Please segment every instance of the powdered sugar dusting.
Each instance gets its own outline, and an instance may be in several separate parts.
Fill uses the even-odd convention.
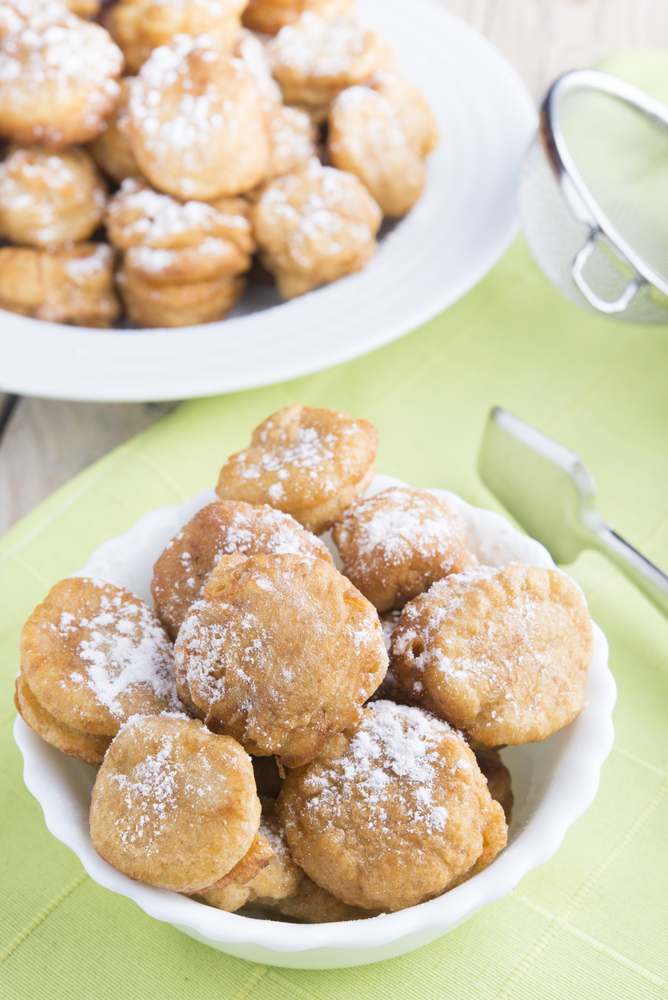
[[[85,628],[88,637],[81,640],[77,651],[81,662],[81,669],[74,671],[71,679],[77,683],[85,683],[96,699],[117,719],[123,719],[123,708],[119,698],[137,688],[147,687],[170,708],[177,710],[181,707],[176,694],[173,672],[173,654],[171,645],[158,621],[147,605],[131,603],[114,587],[100,580],[91,581],[102,590],[98,611],[89,618],[76,619],[69,611],[62,613],[57,631],[65,639],[75,632]]]
[[[286,67],[302,76],[321,78],[336,77],[349,71],[354,62],[367,48],[369,31],[351,17],[343,15],[332,21],[327,21],[310,11],[305,11],[294,24],[283,27],[267,48],[272,64]]]
[[[372,239],[374,234],[364,216],[376,210],[380,222],[380,211],[370,197],[361,198],[359,181],[352,175],[323,165],[313,156],[304,169],[280,178],[266,188],[259,202],[263,213],[269,221],[274,215],[279,222],[291,256],[295,263],[308,272],[314,268],[314,248],[320,248],[329,255],[337,255],[351,240],[364,246]]]
[[[444,767],[439,749],[444,737],[455,734],[448,724],[434,718],[420,709],[395,704],[388,701],[369,703],[363,720],[343,756],[333,762],[333,780],[328,780],[324,767],[316,767],[304,779],[304,791],[308,797],[303,809],[327,812],[333,825],[337,825],[337,818],[344,820],[354,800],[363,803],[370,826],[375,829],[395,828],[396,816],[391,818],[387,810],[391,801],[401,800],[409,828],[417,824],[423,829],[440,831],[446,828],[448,812],[434,797]]]
[[[168,195],[160,193],[133,178],[127,178],[122,183],[119,191],[110,202],[108,209],[109,218],[115,226],[122,227],[120,245],[129,246],[140,242],[145,247],[160,249],[173,242],[175,238],[184,234],[199,233],[203,236],[212,232],[219,234],[222,228],[241,234],[250,234],[250,224],[244,216],[221,213],[208,204],[193,200],[180,202]]]
[[[464,544],[465,530],[462,518],[429,494],[420,495],[419,491],[395,487],[356,504],[344,514],[337,533],[340,547],[346,547],[346,569],[359,572],[370,562],[381,560],[384,566],[395,566],[403,564],[415,556],[430,559],[439,553],[442,557],[442,569],[446,573],[460,556],[459,543]]]

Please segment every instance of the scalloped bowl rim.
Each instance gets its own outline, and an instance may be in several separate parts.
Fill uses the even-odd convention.
[[[63,767],[73,779],[89,770],[88,766],[65,756],[44,742],[17,717],[14,728],[15,740],[24,757],[24,784],[41,805],[49,832],[75,852],[90,876],[99,884],[134,901],[146,913],[212,944],[243,944],[260,946],[270,952],[299,953],[325,948],[358,951],[386,946],[409,935],[435,931],[444,934],[485,905],[507,895],[525,874],[552,858],[570,826],[592,803],[598,788],[601,767],[613,745],[612,711],[616,697],[615,683],[608,667],[608,646],[604,634],[594,622],[594,657],[587,673],[585,706],[576,720],[549,740],[562,737],[558,760],[543,796],[516,836],[487,869],[441,897],[398,912],[355,922],[302,925],[249,917],[217,910],[173,892],[133,881],[102,860],[91,845],[86,817],[63,778]],[[198,508],[216,498],[212,490],[208,490],[186,503],[157,509],[144,516],[128,532],[101,545],[78,575],[93,573],[115,551],[134,547],[162,527],[164,543],[173,535],[174,522],[185,523]],[[473,507],[452,493],[443,492],[466,519],[469,533],[482,525],[485,539],[501,538],[506,549],[519,551],[517,560],[553,568],[554,562],[541,544],[521,533],[499,514]],[[369,493],[403,481],[389,476],[376,476]]]

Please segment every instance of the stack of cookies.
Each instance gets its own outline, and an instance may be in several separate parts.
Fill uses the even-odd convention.
[[[542,741],[576,718],[584,703],[584,679],[592,654],[592,627],[581,590],[560,571],[516,564],[482,565],[468,547],[465,525],[443,494],[401,486],[374,493],[372,482],[379,436],[371,424],[344,413],[295,405],[272,415],[254,431],[249,446],[223,463],[216,489],[219,499],[205,505],[169,542],[155,564],[152,585],[155,611],[111,582],[77,577],[57,584],[24,626],[16,704],[27,724],[61,751],[100,766],[92,797],[90,834],[98,854],[127,875],[229,911],[259,908],[271,914],[313,922],[367,918],[412,906],[441,895],[486,868],[505,844],[512,805],[511,777],[499,754],[504,745]],[[321,538],[330,528],[343,573]]]
[[[241,295],[252,267],[258,281],[274,281],[283,299],[290,299],[363,268],[375,253],[383,216],[402,217],[420,196],[424,183],[424,160],[439,138],[434,118],[423,96],[395,71],[392,48],[354,16],[351,0],[217,0],[118,0],[97,11],[97,0],[66,5],[59,0],[0,0],[0,137],[12,143],[0,168],[0,236],[11,244],[0,249],[0,307],[37,318],[82,325],[109,326],[118,319],[138,327],[184,326],[223,319]],[[173,215],[189,219],[159,238],[149,233],[160,198],[173,201]],[[145,211],[146,234],[119,225],[128,203]],[[208,224],[189,224],[209,214]]]

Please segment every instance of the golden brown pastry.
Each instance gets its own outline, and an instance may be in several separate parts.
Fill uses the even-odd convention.
[[[119,123],[127,113],[127,106],[133,77],[125,77],[119,81],[120,91],[116,105],[110,115],[106,118],[104,130],[87,147],[95,162],[101,170],[119,184],[126,178],[140,178],[140,170],[131,150],[128,140],[119,128]]]
[[[168,544],[155,564],[151,588],[157,613],[171,638],[175,639],[185,616],[193,603],[202,597],[204,588],[220,558],[233,553],[248,555],[256,553],[290,553],[323,559],[333,565],[329,551],[321,541],[305,530],[290,516],[265,505],[252,506],[238,501],[216,501],[202,508],[178,533]]]
[[[145,603],[125,589],[101,580],[83,577],[62,580],[51,589],[44,602],[35,609],[24,626],[21,635],[21,669],[31,690],[42,706],[60,722],[81,732],[101,736],[114,736],[126,720],[133,715],[149,715],[180,708],[174,684],[172,646],[157,618]]]
[[[275,179],[264,185],[252,210],[253,224],[263,266],[274,276],[283,299],[289,299],[362,269],[377,250],[376,234],[382,221],[382,213],[361,182],[351,174],[323,166],[313,157],[305,166],[291,173]]]
[[[175,645],[176,684],[186,704],[193,703],[215,730],[233,735],[254,756],[278,755],[283,765],[291,768],[314,758],[330,738],[357,719],[361,705],[378,686],[387,669],[387,656],[378,619],[373,607],[326,561],[289,554],[273,555],[223,555],[205,588],[203,600],[195,603],[182,624]]]
[[[231,456],[222,467],[216,491],[220,499],[241,500],[251,504],[267,504],[292,515],[298,522],[317,535],[330,528],[352,501],[366,490],[374,474],[378,440],[377,430],[365,420],[354,419],[342,411],[312,408],[296,404],[272,415],[254,430],[250,446],[244,451]]]
[[[439,129],[435,116],[423,94],[394,70],[383,69],[364,83],[387,100],[395,110],[410,147],[421,158],[425,157],[437,146],[439,139]]]
[[[328,149],[331,164],[338,169],[351,172],[362,181],[385,215],[394,218],[403,216],[415,203],[423,191],[425,172],[421,156],[412,149],[395,108],[381,93],[364,86],[354,86],[343,90],[334,101],[329,116]]]
[[[382,612],[403,607],[408,600],[425,591],[437,580],[451,573],[458,573],[478,563],[466,547],[465,525],[459,515],[451,509],[446,500],[427,491],[408,487],[391,487],[367,499],[358,498],[343,513],[333,530],[333,537],[344,564],[344,571],[358,589]]]
[[[158,193],[142,181],[131,178],[123,182],[119,191],[110,201],[106,216],[108,232],[113,243],[125,252],[117,280],[128,314],[140,326],[178,326],[221,320],[240,296],[244,284],[239,275],[251,267],[250,253],[254,246],[245,202],[240,199],[228,199],[221,203],[222,211],[206,203],[194,201],[180,202],[168,195]]]
[[[121,310],[113,286],[113,250],[105,243],[80,243],[70,249],[63,249],[53,252],[21,247],[5,247],[0,249],[0,308],[38,319],[84,326],[109,327]]]
[[[16,680],[14,701],[17,710],[27,725],[47,742],[65,754],[95,766],[100,766],[113,737],[85,733],[57,720],[37,699],[31,690],[26,679],[25,674],[22,670]]]
[[[250,759],[235,740],[209,732],[200,722],[177,717],[156,716],[130,720],[111,744],[93,788],[90,816],[90,835],[98,855],[131,878],[179,892],[192,893],[206,889],[232,870],[251,849],[259,827],[260,811]]]
[[[590,617],[580,589],[561,571],[511,564],[501,568],[484,566],[443,579],[405,606],[392,639],[391,656],[393,671],[403,689],[433,711],[487,746],[541,741],[573,720],[583,707],[585,673],[592,657],[592,631]]]
[[[243,24],[252,30],[269,35],[276,35],[281,28],[296,21],[304,11],[309,11],[326,20],[333,20],[338,16],[347,12],[353,4],[353,0],[250,0],[243,14]]]
[[[377,701],[365,709],[362,721],[331,739],[317,759],[288,773],[278,800],[278,810],[293,859],[321,886],[349,905],[375,910],[399,910],[438,896],[476,869],[480,870],[505,845],[507,832],[502,809],[492,798],[471,750],[457,732],[421,710]]]
[[[39,144],[54,149],[63,149],[74,143],[81,143],[93,138],[102,131],[105,117],[112,111],[119,92],[117,80],[123,65],[122,54],[105,29],[99,25],[79,19],[62,5],[47,5],[39,13],[24,20],[19,18],[14,30],[0,33],[0,136],[25,145]]]
[[[265,177],[269,161],[269,144],[262,109],[262,98],[255,82],[242,60],[228,55],[220,43],[207,34],[194,39],[178,34],[169,45],[155,49],[132,83],[127,116],[120,124],[142,172],[156,188],[181,199],[191,198],[207,201],[224,196],[232,196],[251,190]]]
[[[6,158],[0,164],[0,235],[16,243],[52,249],[87,239],[98,226],[103,218],[107,191],[106,186],[88,153],[82,148],[74,147],[62,152],[48,151],[39,147],[22,147],[14,145],[9,148]]]
[[[143,278],[139,272],[128,267],[127,256],[116,274],[116,280],[129,318],[139,327],[181,327],[213,322],[224,319],[243,293],[245,283],[244,278],[225,276],[184,283],[159,283]]]
[[[280,914],[307,923],[325,923],[364,919],[378,915],[381,910],[371,910],[346,904],[331,893],[317,885],[303,872],[297,891],[294,895],[277,900],[267,899],[259,899],[252,905],[263,908],[269,915]]]
[[[243,905],[270,906],[275,902],[296,895],[304,873],[292,861],[277,816],[261,816],[259,832],[269,845],[273,853],[268,863],[252,878],[243,882],[239,880],[230,880],[227,885],[221,888],[213,888],[201,894],[209,905],[230,912],[236,911]]]
[[[264,114],[270,143],[270,157],[267,173],[268,179],[288,174],[306,166],[317,153],[317,131],[307,114],[294,107],[273,104]]]
[[[329,21],[307,10],[295,22],[281,29],[278,34],[267,46],[274,76],[281,87],[286,104],[294,104],[324,111],[324,121],[329,103],[344,89],[359,83],[381,69],[391,67],[393,60],[392,49],[374,33],[346,14]]]
[[[510,772],[503,762],[498,750],[486,747],[474,749],[476,759],[482,773],[487,780],[490,794],[503,808],[507,824],[510,824],[514,799],[511,784],[511,777]]]
[[[106,24],[114,39],[123,51],[128,69],[136,73],[157,47],[170,44],[175,35],[179,34],[196,38],[204,33],[216,39],[226,49],[230,50],[241,25],[240,16],[246,0],[121,0],[111,8]]]

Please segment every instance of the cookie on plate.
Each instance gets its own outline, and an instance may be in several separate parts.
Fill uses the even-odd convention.
[[[332,558],[326,546],[291,517],[266,505],[252,505],[238,501],[216,501],[203,507],[171,540],[155,564],[151,589],[157,613],[172,639],[176,639],[180,627],[191,605],[202,596],[204,588],[221,557],[235,553],[246,555],[257,553],[290,553],[323,559],[333,565]]]
[[[486,746],[542,741],[574,719],[583,707],[585,674],[592,657],[592,625],[584,598],[576,584],[560,571],[511,563],[501,568],[485,566],[442,579],[405,606],[392,638],[391,657],[393,673],[406,693]]]
[[[314,758],[329,739],[354,721],[367,698],[378,687],[388,665],[380,623],[373,607],[328,561],[289,554],[257,554],[246,557],[237,554],[222,557],[204,589],[203,599],[193,604],[179,631],[175,646],[175,671],[178,690],[185,704],[194,705],[213,729],[233,735],[254,756],[277,755],[285,767],[293,767]]]
[[[87,239],[101,223],[105,210],[107,191],[106,185],[89,154],[78,146],[61,152],[51,151],[38,147],[24,147],[13,145],[0,165],[0,235],[16,243],[42,248],[55,249]]]
[[[0,307],[22,315],[53,322],[96,327],[109,327],[119,314],[120,306],[113,284],[113,250],[108,244],[86,242],[52,252],[29,247],[0,247]]]
[[[374,474],[378,440],[377,430],[365,420],[354,419],[344,412],[310,407],[296,404],[270,416],[255,429],[248,449],[231,456],[222,467],[216,490],[222,500],[241,500],[251,504],[266,504],[290,514],[308,530],[318,535],[331,527],[352,501],[366,490]]]
[[[90,835],[98,855],[130,878],[179,892],[194,893],[212,886],[239,864],[254,846],[259,826],[260,811],[250,759],[235,740],[209,732],[200,722],[163,715],[130,720],[111,744],[93,787],[90,815]],[[258,858],[259,866],[267,860]]]
[[[381,210],[361,182],[354,175],[328,167],[323,167],[316,158],[311,158],[305,166],[265,184],[260,190],[252,211],[253,224],[263,266],[275,277],[278,289],[283,299],[290,299],[364,268],[377,249],[376,235],[382,221]]]
[[[458,573],[478,563],[467,549],[465,526],[461,518],[450,506],[444,497],[410,487],[391,487],[369,498],[358,498],[345,511],[334,527],[332,536],[344,564],[344,571],[351,581],[374,605],[380,613],[403,607],[408,600],[425,591],[437,580],[451,573]]]
[[[485,867],[505,844],[507,831],[501,806],[492,799],[473,754],[459,734],[422,710],[380,701],[366,707],[362,720],[331,739],[314,761],[289,772],[280,793],[277,806],[292,857],[316,883],[347,904],[372,910],[396,911],[433,898]]]

